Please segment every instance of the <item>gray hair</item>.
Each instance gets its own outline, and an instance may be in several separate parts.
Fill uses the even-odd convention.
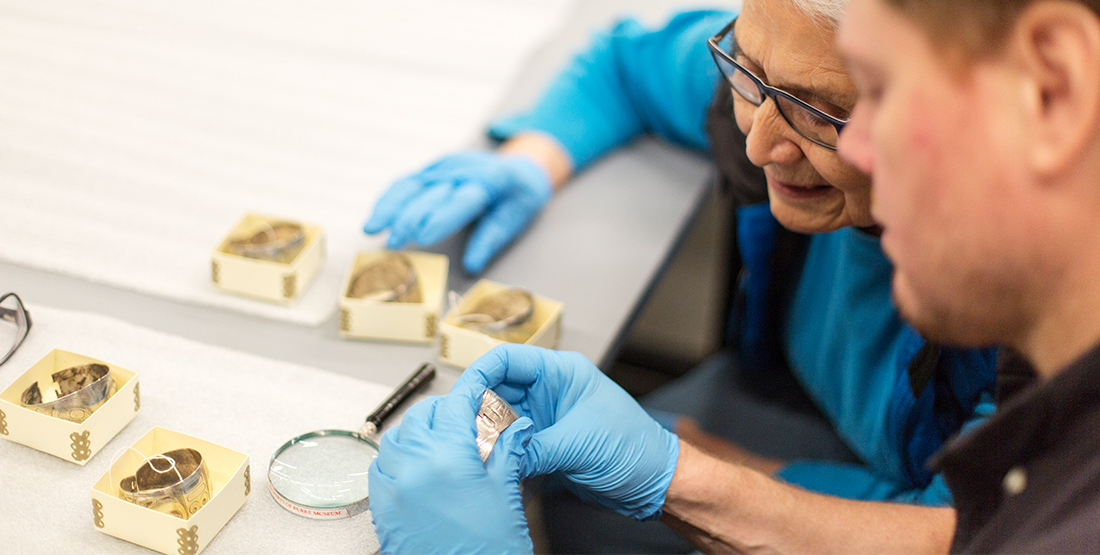
[[[806,14],[817,19],[821,22],[828,25],[828,27],[835,30],[838,27],[847,7],[848,0],[790,0],[797,8]]]

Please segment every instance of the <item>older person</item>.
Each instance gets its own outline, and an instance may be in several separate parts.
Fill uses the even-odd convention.
[[[686,145],[709,148],[732,185],[746,187],[762,181],[769,202],[738,210],[739,249],[746,269],[735,350],[722,354],[647,405],[681,410],[710,405],[729,417],[723,431],[737,441],[758,424],[756,441],[793,445],[793,458],[815,455],[797,448],[820,442],[821,429],[764,422],[737,391],[747,380],[765,382],[790,371],[862,464],[848,465],[819,461],[775,462],[728,445],[677,437],[659,427],[626,395],[582,357],[512,346],[492,352],[465,372],[443,411],[423,407],[384,440],[382,454],[372,470],[372,506],[384,549],[436,550],[429,532],[449,524],[455,529],[479,530],[470,501],[455,499],[452,467],[496,488],[460,487],[464,492],[493,490],[495,505],[517,497],[507,493],[520,476],[559,472],[578,495],[636,519],[653,519],[665,508],[665,521],[697,543],[714,549],[760,547],[798,551],[946,551],[955,518],[943,480],[924,469],[927,458],[966,423],[991,409],[992,352],[944,349],[925,341],[903,323],[890,302],[890,265],[881,251],[870,211],[868,176],[841,161],[834,148],[856,93],[833,46],[834,25],[843,3],[800,0],[749,0],[734,24],[730,13],[697,12],[677,17],[665,30],[652,34],[627,23],[584,55],[556,83],[534,111],[508,124],[518,133],[499,155],[479,153],[450,158],[395,186],[380,202],[368,228],[384,220],[400,245],[410,236],[430,240],[456,215],[484,215],[476,230],[503,228],[495,212],[529,214],[533,195],[507,192],[541,177],[544,187],[642,131],[650,130]],[[503,453],[524,453],[515,464],[489,465],[490,475],[467,459],[472,424],[455,421],[485,386],[494,387],[532,420],[533,439],[511,436]],[[471,534],[473,545],[509,534],[495,529]],[[720,70],[724,79],[709,115],[706,107]],[[744,168],[744,158],[763,168],[763,177]],[[513,531],[522,527],[506,518],[498,522]],[[917,502],[932,506],[905,506],[881,501]],[[572,111],[582,116],[579,123],[562,115]],[[690,444],[702,443],[711,456]],[[416,496],[431,491],[431,501]]]
[[[1100,279],[1100,2],[1096,0],[854,0],[839,40],[863,95],[842,140],[842,151],[862,169],[874,173],[874,212],[884,225],[883,245],[897,266],[893,284],[901,312],[930,337],[965,344],[1005,343],[1023,355],[1019,362],[1001,369],[1000,410],[987,423],[948,447],[939,459],[960,511],[952,551],[978,553],[1100,553]]]

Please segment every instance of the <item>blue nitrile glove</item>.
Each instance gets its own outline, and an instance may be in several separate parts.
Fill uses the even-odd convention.
[[[389,228],[391,232],[387,244],[390,249],[400,248],[411,242],[424,246],[432,245],[451,235],[476,219],[481,218],[468,242],[463,261],[464,268],[471,273],[480,273],[491,258],[523,231],[552,195],[552,185],[547,171],[529,157],[481,151],[472,151],[447,156],[415,174],[396,181],[378,201],[371,217],[363,226],[364,233],[374,234]]]
[[[560,471],[573,485],[572,489],[583,497],[636,519],[650,519],[658,517],[675,470],[679,451],[678,437],[648,415],[632,397],[579,353],[565,353],[529,346],[510,344],[496,347],[473,363],[460,377],[455,386],[490,386],[534,423],[536,431],[527,448],[522,467],[523,477]]]
[[[645,411],[664,428],[676,434],[678,421],[681,416],[680,414],[672,413],[656,409],[648,408],[644,408]]]
[[[472,384],[455,385],[448,396],[429,398],[409,408],[399,425],[382,436],[379,455],[369,468],[370,506],[382,553],[532,553],[533,549],[519,491],[519,465],[533,430],[531,420],[521,418],[508,427],[499,437],[487,462],[483,464],[477,451],[475,420],[485,387]]]

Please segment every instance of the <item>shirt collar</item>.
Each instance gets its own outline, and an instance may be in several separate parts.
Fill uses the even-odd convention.
[[[984,425],[952,442],[929,462],[933,468],[946,470],[951,467],[973,467],[985,469],[982,475],[998,483],[1002,475],[1011,468],[1049,449],[1054,442],[1066,436],[1082,412],[1100,409],[1100,342],[1094,347],[1047,381],[1036,381],[1005,401]]]

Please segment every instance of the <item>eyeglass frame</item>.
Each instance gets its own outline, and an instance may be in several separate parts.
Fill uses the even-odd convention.
[[[718,44],[732,31],[737,21],[736,17],[715,35],[707,39],[707,44],[713,59],[724,79],[734,92],[744,100],[757,107],[761,107],[766,99],[771,98],[776,105],[776,109],[791,128],[804,138],[819,146],[833,151],[837,151],[837,146],[828,144],[809,136],[792,123],[790,118],[781,108],[775,97],[780,96],[792,102],[798,107],[821,119],[830,124],[836,129],[838,138],[844,127],[850,120],[838,118],[822,111],[786,91],[766,84],[757,76],[735,60],[731,54],[724,51]],[[731,78],[727,74],[715,56],[720,57],[748,76],[757,87],[762,98],[759,104],[755,103],[747,98],[734,86]]]
[[[9,297],[14,297],[16,301],[17,307],[13,309],[0,306],[0,319],[9,321],[13,323],[17,322],[17,316],[21,313],[26,324],[25,328],[22,332],[22,336],[17,338],[9,351],[0,358],[0,365],[6,363],[14,354],[22,344],[28,335],[33,323],[29,313],[26,309],[20,297],[15,292],[10,292],[0,296],[0,305]]]

